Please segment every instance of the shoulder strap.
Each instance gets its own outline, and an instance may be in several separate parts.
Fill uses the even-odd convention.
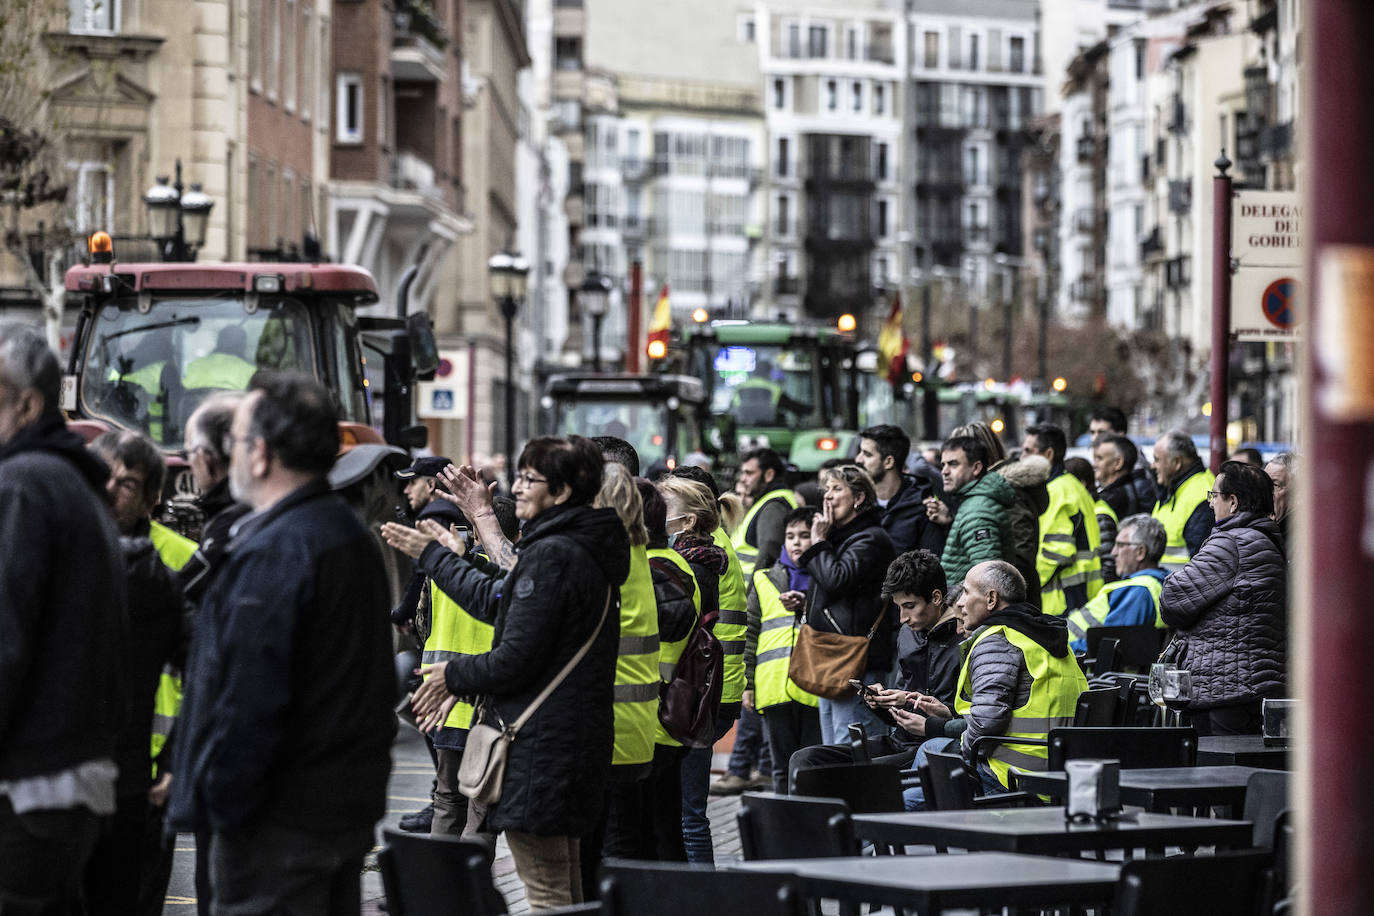
[[[604,624],[615,588],[611,586],[608,590],[602,614],[595,629],[587,641],[544,688],[520,716],[508,729],[509,734],[513,737],[538,708],[587,654]]]

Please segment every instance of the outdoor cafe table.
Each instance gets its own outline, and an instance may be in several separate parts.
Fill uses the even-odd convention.
[[[997,908],[1008,906],[1103,905],[1112,902],[1120,866],[1115,864],[1072,859],[987,852],[936,856],[874,856],[753,861],[730,864],[728,868],[796,875],[808,897],[913,908],[924,916],[949,908]]]
[[[1249,822],[1131,811],[1115,819],[1082,823],[1066,821],[1063,807],[1028,808],[982,809],[853,815],[853,825],[858,836],[873,843],[897,846],[920,845],[1038,855],[1073,855],[1119,849],[1163,849],[1168,846],[1248,848],[1252,840],[1252,827]]]
[[[1201,807],[1224,806],[1236,812],[1243,809],[1248,778],[1253,774],[1264,770],[1242,766],[1195,766],[1184,767],[1129,769],[1120,771],[1120,799],[1123,804],[1139,806],[1151,811],[1165,812],[1174,807]],[[1065,796],[1066,775],[1063,771],[1017,772],[1018,788],[1034,793],[1061,799]]]
[[[1261,735],[1222,735],[1201,737],[1198,742],[1197,765],[1202,766],[1234,765],[1270,769],[1287,770],[1289,766],[1288,759],[1288,748],[1279,746],[1266,746]]]

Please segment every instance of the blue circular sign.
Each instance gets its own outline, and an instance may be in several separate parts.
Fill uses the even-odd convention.
[[[1277,280],[1267,286],[1262,295],[1262,310],[1267,320],[1280,330],[1291,330],[1295,323],[1295,300],[1297,289],[1296,279],[1284,277]]]

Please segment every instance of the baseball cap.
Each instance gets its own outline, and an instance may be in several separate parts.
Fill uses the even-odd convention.
[[[437,477],[444,468],[452,463],[450,459],[440,456],[416,458],[409,467],[395,471],[395,478],[408,480],[417,477]]]

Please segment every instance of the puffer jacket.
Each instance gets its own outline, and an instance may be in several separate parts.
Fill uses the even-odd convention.
[[[1010,512],[1017,499],[1015,491],[1000,474],[990,472],[966,484],[949,498],[951,510],[954,514],[941,559],[950,588],[961,583],[970,569],[981,562],[1000,559],[1012,562],[1016,557],[1016,545],[1011,523]]]
[[[1190,708],[1201,710],[1285,695],[1286,687],[1286,607],[1287,567],[1277,526],[1272,520],[1252,512],[1240,512],[1219,522],[1188,565],[1166,578],[1161,599],[1161,618],[1188,640],[1183,666],[1191,672],[1194,692]]]
[[[1026,581],[1028,603],[1040,607],[1040,582],[1035,561],[1040,548],[1039,518],[1049,506],[1050,500],[1047,485],[1051,470],[1050,462],[1040,455],[1027,455],[1015,461],[1005,461],[994,467],[993,472],[1002,476],[1015,491],[1016,499],[1009,512],[1015,543],[1015,557],[1011,561]]]
[[[580,836],[591,830],[600,814],[611,770],[613,739],[613,694],[619,635],[616,594],[630,571],[629,545],[623,525],[614,510],[562,505],[548,509],[527,524],[517,547],[518,559],[502,585],[491,652],[451,659],[445,671],[445,684],[453,695],[485,695],[484,723],[513,723],[590,637],[602,618],[607,594],[611,593],[611,605],[588,653],[526,722],[510,747],[500,800],[488,809],[484,828],[493,832],[512,830],[546,836]]]
[[[889,602],[884,611],[881,595],[882,584],[888,567],[896,555],[891,539],[882,526],[880,513],[875,507],[860,513],[844,526],[830,530],[826,538],[815,543],[798,558],[798,566],[806,569],[812,576],[812,589],[808,603],[806,620],[812,628],[825,632],[837,632],[847,635],[866,635],[881,612],[884,617],[869,642],[866,671],[889,672],[895,659],[895,630],[898,622],[896,605]]]

